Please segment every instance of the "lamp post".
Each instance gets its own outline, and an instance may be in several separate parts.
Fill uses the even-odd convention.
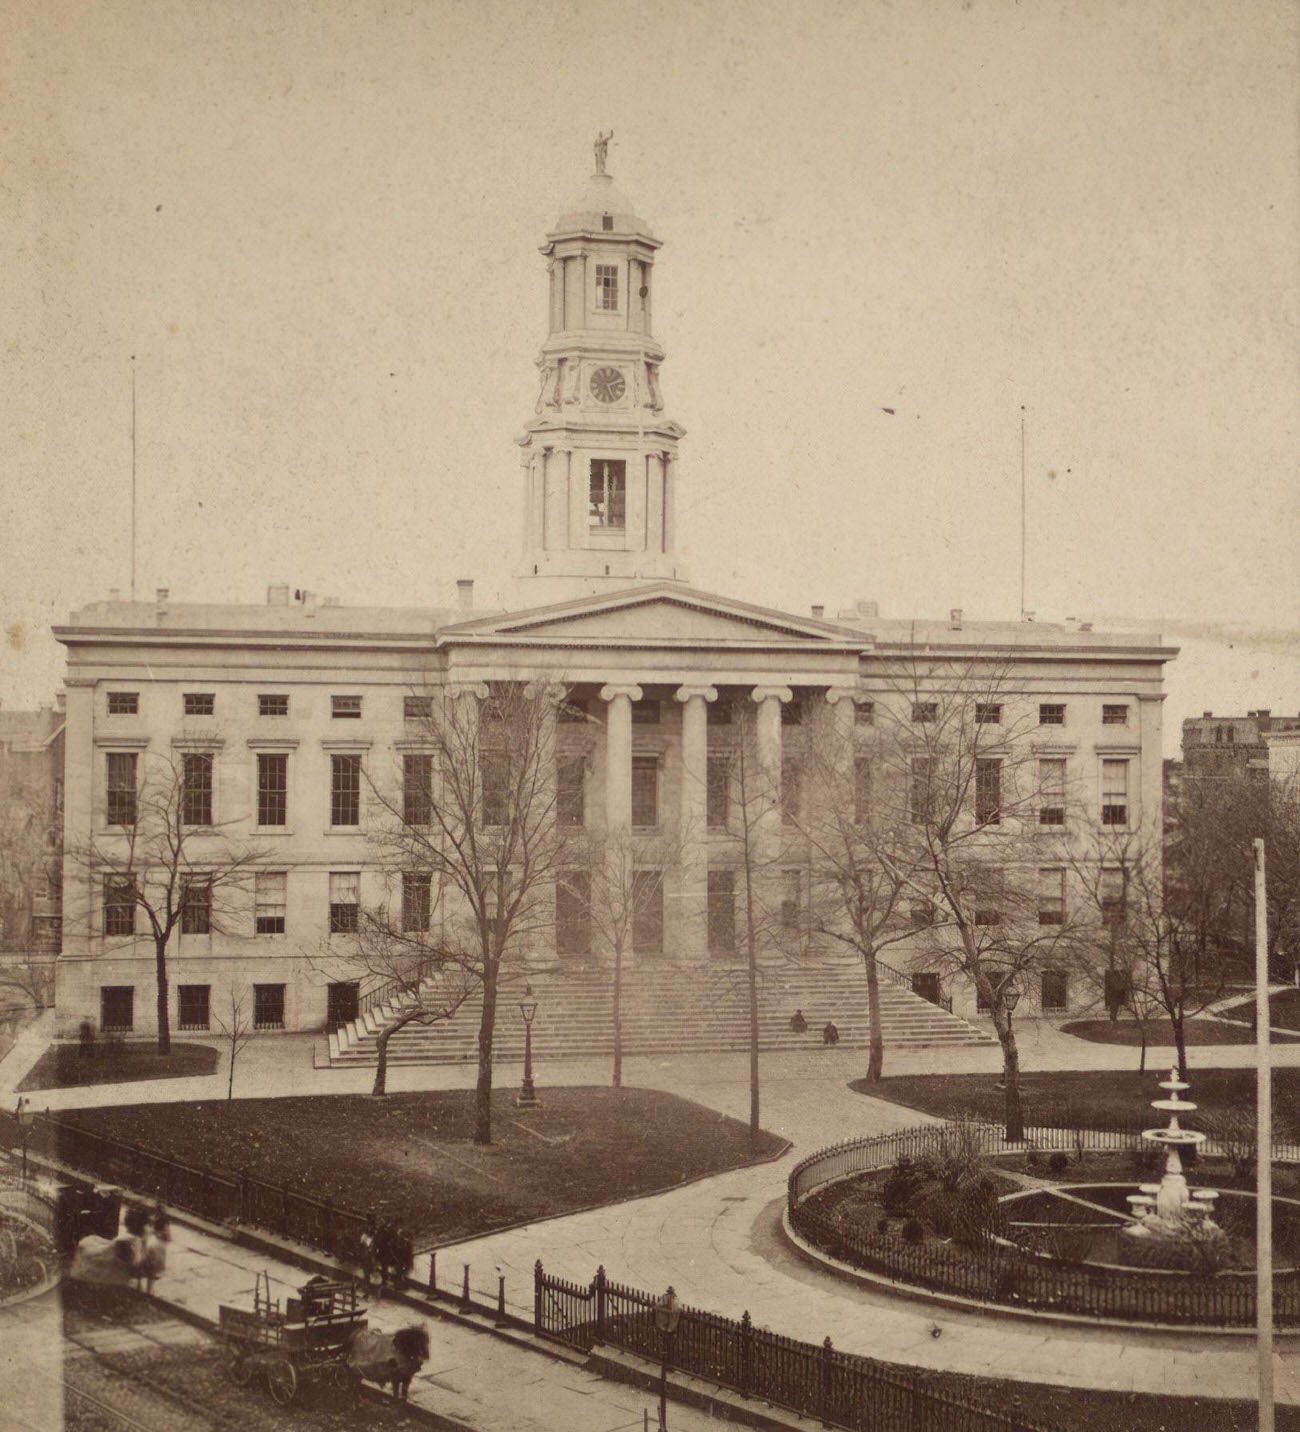
[[[667,1394],[667,1381],[671,1350],[680,1318],[680,1306],[673,1287],[669,1286],[665,1294],[656,1300],[654,1315],[657,1329],[664,1334],[658,1416],[658,1432],[667,1432],[666,1412]]]
[[[518,1108],[533,1108],[539,1105],[534,1085],[532,1063],[531,1030],[538,1006],[538,1002],[533,993],[532,986],[527,985],[524,997],[518,1004],[525,1027],[525,1061],[521,1089],[516,1101]]]
[[[21,1179],[25,1184],[27,1177],[27,1149],[29,1133],[34,1120],[34,1112],[31,1108],[29,1100],[20,1095],[17,1102],[15,1113],[19,1131],[21,1151]]]

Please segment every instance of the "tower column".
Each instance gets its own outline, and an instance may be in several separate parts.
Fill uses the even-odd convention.
[[[634,684],[607,684],[601,688],[599,696],[608,706],[606,721],[605,821],[607,836],[613,839],[621,838],[631,832],[631,773],[632,739],[631,704],[642,697],[642,688]]]
[[[781,706],[793,700],[793,692],[789,686],[758,686],[752,689],[751,697],[758,707],[756,726],[756,752],[759,790],[754,794],[758,808],[757,829],[758,859],[766,865],[774,861],[779,853],[781,826],[780,788],[781,784],[782,747]]]
[[[677,907],[682,915],[677,935],[681,952],[695,962],[707,961],[707,704],[717,699],[717,688],[711,685],[683,685],[675,692],[675,699],[682,704],[682,747],[678,837]]]

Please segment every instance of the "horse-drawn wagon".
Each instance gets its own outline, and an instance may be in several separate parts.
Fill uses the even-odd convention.
[[[317,1277],[310,1280],[282,1305],[271,1297],[269,1274],[263,1273],[256,1282],[252,1309],[220,1305],[219,1326],[225,1367],[233,1381],[244,1386],[259,1374],[264,1377],[271,1397],[282,1406],[290,1404],[305,1381],[325,1383],[350,1393],[355,1389],[357,1377],[348,1365],[348,1349],[354,1335],[366,1329],[365,1305],[358,1302],[356,1288],[349,1282],[336,1282]]]

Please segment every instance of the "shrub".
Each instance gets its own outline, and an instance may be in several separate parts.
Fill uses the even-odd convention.
[[[1039,1151],[1034,1148],[1030,1148],[1025,1157],[1026,1170],[1035,1171],[1041,1167],[1042,1161]]]
[[[911,1245],[920,1245],[924,1239],[924,1227],[916,1217],[910,1217],[904,1221],[901,1231],[904,1241]]]
[[[887,1215],[901,1217],[909,1213],[914,1198],[927,1179],[926,1171],[906,1156],[901,1156],[887,1175],[881,1190],[881,1204]]]
[[[1060,1176],[1066,1173],[1068,1166],[1068,1157],[1064,1152],[1058,1150],[1051,1154],[1048,1161],[1049,1172],[1054,1176]]]

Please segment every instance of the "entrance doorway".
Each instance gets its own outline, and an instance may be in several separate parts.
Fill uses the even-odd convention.
[[[359,981],[354,981],[330,983],[327,988],[327,1028],[332,1031],[355,1020],[359,1014]]]
[[[911,983],[913,993],[930,1002],[937,1005],[941,1003],[940,984],[940,977],[938,973],[916,973],[911,976]]]

